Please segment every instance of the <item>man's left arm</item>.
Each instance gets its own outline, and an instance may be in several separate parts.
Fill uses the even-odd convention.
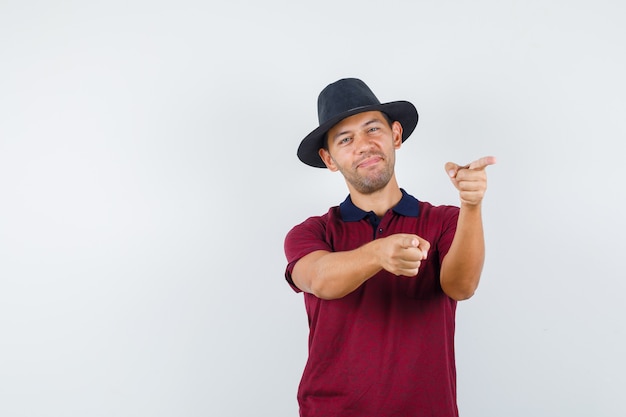
[[[450,162],[446,164],[445,168],[452,182],[459,192],[461,203],[456,232],[449,250],[442,263],[440,280],[443,291],[450,297],[458,301],[470,298],[474,293],[478,285],[485,257],[485,248],[481,208],[482,202],[487,186],[486,167],[496,162],[495,157],[485,157],[463,166]]]

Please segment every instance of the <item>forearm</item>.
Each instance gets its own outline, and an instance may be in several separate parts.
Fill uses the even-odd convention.
[[[481,205],[468,205],[462,204],[459,215],[456,232],[451,246],[442,264],[440,280],[442,288],[447,295],[456,300],[462,300],[470,298],[474,293],[478,285],[484,261],[485,253],[484,235],[482,222]]]
[[[292,275],[295,284],[301,289],[323,299],[335,299],[340,298],[352,292],[383,268],[376,256],[378,241],[372,241],[354,250],[339,252],[330,252],[320,251],[312,253],[303,258],[295,265]]]

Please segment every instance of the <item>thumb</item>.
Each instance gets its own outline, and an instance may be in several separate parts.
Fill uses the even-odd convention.
[[[418,247],[421,251],[422,252],[423,260],[427,259],[429,248],[430,250],[430,244],[427,240],[418,237],[419,241],[419,245]]]
[[[415,248],[419,247],[419,241],[416,237],[412,236],[409,236],[405,238],[403,242],[403,247],[408,249],[409,248]]]
[[[452,162],[447,162],[445,165],[445,170],[450,178],[455,178],[458,171],[461,167],[457,164]]]

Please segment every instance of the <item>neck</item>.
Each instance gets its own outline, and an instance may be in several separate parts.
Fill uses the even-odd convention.
[[[357,191],[348,184],[351,199],[354,205],[365,211],[373,211],[377,216],[382,217],[385,213],[399,202],[402,196],[402,193],[398,185],[394,175],[384,188],[370,194],[363,194]]]

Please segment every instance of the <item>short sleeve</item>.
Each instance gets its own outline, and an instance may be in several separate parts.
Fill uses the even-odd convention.
[[[284,242],[284,249],[287,260],[287,265],[285,273],[285,278],[292,288],[297,292],[302,292],[294,283],[291,276],[294,267],[298,260],[312,252],[319,250],[332,251],[332,247],[326,242],[326,224],[327,216],[320,216],[312,217],[291,229],[287,235]]]
[[[455,235],[458,221],[459,212],[459,208],[455,206],[440,206],[435,208],[435,210],[439,216],[441,224],[441,233],[437,242],[437,249],[440,259],[440,263],[442,263],[444,258],[448,252],[450,248]]]

